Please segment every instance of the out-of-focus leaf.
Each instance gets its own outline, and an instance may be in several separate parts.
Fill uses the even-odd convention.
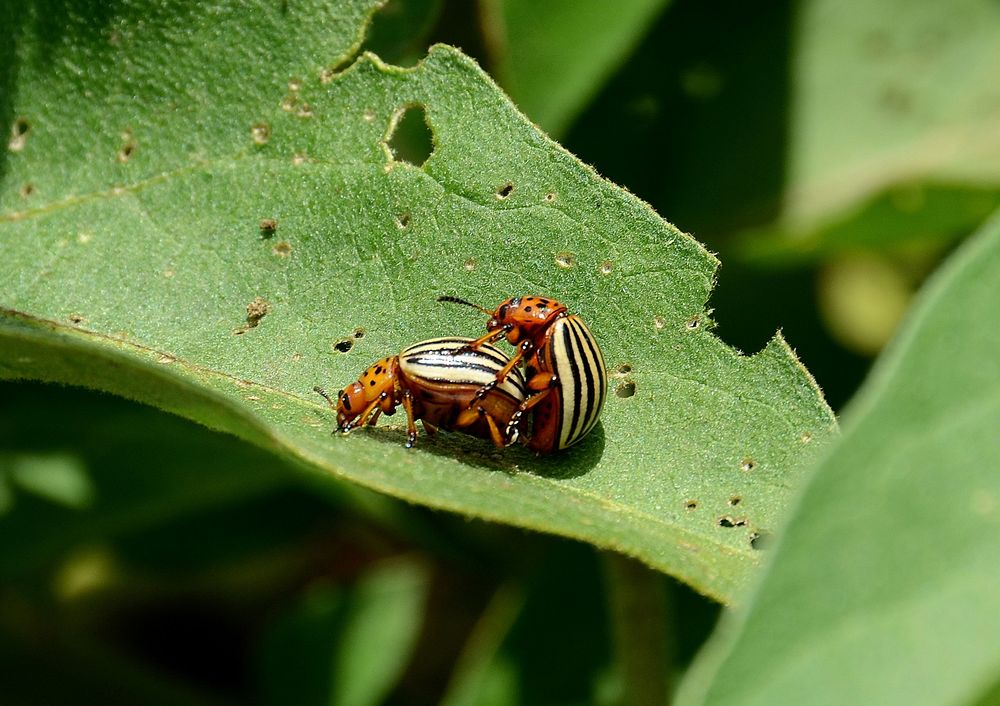
[[[483,0],[483,27],[498,79],[522,111],[552,136],[563,134],[577,114],[600,89],[607,78],[629,55],[668,0],[620,0],[614,3],[597,0],[549,0],[542,2],[527,0]]]
[[[681,704],[937,704],[972,704],[991,690],[1000,672],[1000,562],[1000,474],[996,473],[1000,449],[1000,285],[1000,213],[932,278],[904,327],[849,410],[844,436],[820,465],[783,535],[769,570],[746,608],[728,621],[689,678]]]

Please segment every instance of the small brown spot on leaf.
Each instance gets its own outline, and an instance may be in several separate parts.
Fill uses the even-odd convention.
[[[251,136],[254,143],[258,145],[265,145],[269,141],[271,134],[271,129],[269,124],[265,122],[258,122],[251,126]]]
[[[69,321],[75,324],[79,324],[85,321],[85,317],[81,314],[77,313],[73,313],[68,316]]]
[[[468,258],[463,264],[464,269],[471,272],[475,270],[477,265],[477,260],[474,258]]]
[[[602,275],[609,275],[613,270],[614,266],[612,262],[608,260],[601,263],[599,270]]]
[[[742,500],[743,499],[739,496],[731,496],[728,501],[729,506],[735,506],[739,504]]]
[[[280,257],[289,257],[292,253],[292,247],[288,241],[280,241],[274,245],[273,250],[274,254]]]
[[[27,199],[35,193],[35,187],[33,183],[27,182],[20,187],[19,194],[22,199]]]
[[[664,317],[656,315],[653,320],[654,327],[658,330],[662,330],[666,325],[666,321]]]

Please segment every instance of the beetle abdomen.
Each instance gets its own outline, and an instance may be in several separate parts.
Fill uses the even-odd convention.
[[[592,430],[600,416],[607,392],[607,372],[601,351],[591,332],[578,316],[572,315],[557,320],[553,325],[553,330],[547,345],[550,349],[545,357],[558,377],[559,392],[561,397],[558,444],[558,448],[566,448],[578,442]]]
[[[427,340],[409,347],[399,354],[399,367],[408,378],[449,385],[459,385],[480,388],[494,382],[498,373],[502,370],[509,360],[500,350],[486,343],[474,350],[459,350],[475,339],[451,337]],[[518,369],[514,367],[507,376],[505,381],[496,385],[495,390],[503,392],[519,402],[524,400],[526,394],[523,376]]]

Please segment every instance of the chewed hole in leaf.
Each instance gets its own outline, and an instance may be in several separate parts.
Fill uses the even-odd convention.
[[[334,350],[340,353],[348,353],[352,349],[354,345],[354,341],[350,338],[344,338],[337,342],[333,346]]]
[[[264,218],[259,222],[259,227],[262,237],[266,238],[271,236],[276,232],[278,225],[278,220],[271,218]]]
[[[398,162],[405,162],[417,167],[422,167],[433,153],[434,145],[434,136],[427,115],[425,107],[421,104],[414,104],[406,107],[399,113],[390,126],[390,131],[386,141],[392,159]]]
[[[620,377],[627,375],[631,373],[633,369],[631,363],[621,363],[616,367],[616,371],[615,375]]]
[[[688,511],[697,509],[698,505],[698,500],[690,500],[685,503],[685,507]]]
[[[361,327],[357,327],[352,334],[355,339],[362,339],[366,334],[366,330]]]
[[[403,229],[407,228],[410,223],[411,217],[409,213],[405,212],[398,215],[395,220],[398,228]]]
[[[751,532],[749,539],[751,547],[756,550],[766,549],[772,539],[770,533],[763,530]]]
[[[731,496],[728,501],[729,506],[735,506],[739,504],[742,500],[743,499],[739,496]]]
[[[749,472],[753,470],[756,466],[756,462],[752,458],[746,457],[741,461],[740,466],[740,470],[745,472]]]
[[[289,257],[292,253],[292,246],[286,241],[280,241],[274,245],[273,250],[274,254],[280,257]]]
[[[726,528],[745,527],[748,521],[744,518],[737,519],[730,516],[721,516],[718,521],[718,525],[721,527]]]
[[[570,252],[559,252],[554,255],[555,264],[559,267],[565,269],[569,269],[575,266],[576,262],[576,259],[574,254]]]
[[[628,398],[634,396],[636,392],[636,385],[634,381],[628,380],[624,380],[615,388],[615,395],[620,398]]]
[[[35,186],[31,182],[27,182],[20,187],[19,194],[21,198],[26,199],[33,195],[35,192]]]
[[[495,194],[498,200],[504,200],[510,196],[514,189],[514,185],[510,182],[507,182],[499,188],[498,188]]]
[[[19,117],[13,123],[11,127],[11,133],[8,145],[9,150],[13,152],[18,152],[24,149],[31,127],[27,119],[23,117]]]
[[[468,258],[463,264],[464,269],[471,272],[476,269],[477,264],[477,260],[474,258]]]

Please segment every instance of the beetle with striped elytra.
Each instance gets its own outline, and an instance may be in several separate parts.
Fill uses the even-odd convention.
[[[473,345],[474,339],[452,337],[427,340],[408,347],[395,356],[383,358],[366,369],[358,380],[339,392],[335,400],[318,386],[314,388],[337,413],[338,430],[346,432],[363,425],[374,426],[381,414],[392,415],[401,404],[407,415],[407,448],[413,447],[417,437],[416,420],[420,419],[427,433],[432,434],[439,428],[456,431],[491,440],[497,448],[502,448],[518,440],[519,423],[515,417],[526,397],[526,386],[520,371],[515,370],[498,385],[496,376],[506,369],[509,358],[492,345]],[[485,386],[491,387],[485,394],[480,394]]]
[[[534,296],[513,297],[503,302],[494,312],[455,296],[440,296],[437,301],[463,304],[488,314],[487,334],[469,343],[463,350],[474,350],[503,338],[518,349],[491,383],[483,386],[478,394],[486,396],[497,385],[502,385],[508,376],[515,373],[519,362],[524,361],[528,395],[511,420],[511,430],[517,430],[525,413],[532,412],[532,427],[527,446],[538,453],[547,453],[566,448],[582,440],[596,425],[606,397],[608,376],[602,353],[593,335],[579,316],[569,314],[567,306],[551,299]]]

